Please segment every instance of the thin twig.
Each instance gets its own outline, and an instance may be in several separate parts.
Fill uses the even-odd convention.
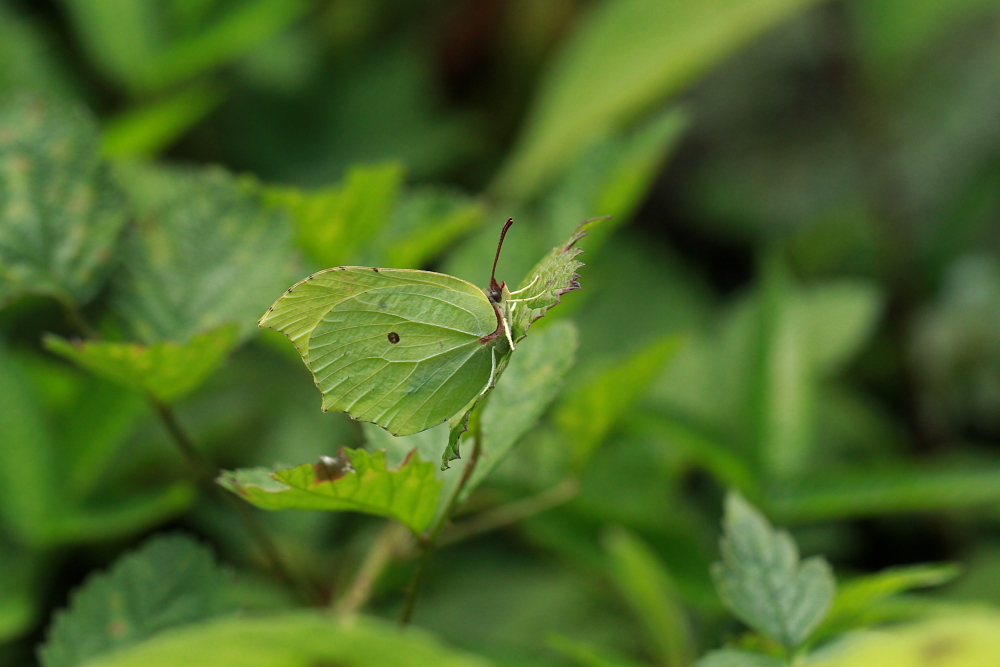
[[[579,490],[579,482],[574,478],[569,478],[558,484],[537,494],[480,513],[473,518],[453,524],[444,532],[438,543],[439,548],[448,545],[513,524],[559,505],[575,497]]]
[[[387,522],[367,553],[346,593],[333,604],[334,612],[340,614],[352,614],[363,608],[370,598],[374,587],[386,566],[400,550],[401,545],[410,538],[410,532],[403,524],[396,522]]]
[[[441,533],[457,506],[459,497],[471,476],[480,457],[482,437],[477,424],[477,430],[474,446],[470,457],[463,470],[462,476],[449,497],[444,508],[426,534],[419,539],[420,557],[414,569],[407,591],[406,596],[399,620],[400,626],[406,626],[411,620],[417,599],[428,574],[430,562],[438,539]]]

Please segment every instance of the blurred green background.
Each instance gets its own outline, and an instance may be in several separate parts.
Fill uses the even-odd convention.
[[[485,285],[500,224],[515,216],[497,276],[512,284],[585,217],[614,215],[584,242],[582,285],[549,317],[574,321],[580,334],[575,364],[553,406],[469,501],[473,514],[579,479],[578,493],[556,507],[449,546],[439,553],[414,622],[453,645],[506,665],[667,663],[655,627],[631,594],[626,544],[645,543],[687,614],[696,654],[740,636],[710,585],[723,492],[734,486],[794,534],[805,554],[825,553],[843,580],[893,565],[960,562],[962,576],[931,593],[888,599],[855,625],[943,615],[1000,601],[1000,4],[980,0],[0,0],[0,151],[30,135],[47,161],[41,188],[69,212],[74,247],[52,250],[65,271],[47,276],[11,259],[25,232],[12,194],[0,209],[0,664],[30,665],[54,610],[66,606],[71,589],[152,534],[181,531],[198,537],[237,571],[236,595],[250,609],[288,608],[303,602],[266,572],[265,560],[217,497],[197,490],[143,393],[98,379],[47,350],[45,333],[74,338],[92,328],[108,339],[153,344],[215,332],[229,357],[168,397],[199,448],[219,467],[302,463],[366,442],[360,428],[343,414],[323,414],[308,374],[284,338],[257,334],[255,321],[286,286],[318,269],[344,263],[436,269]],[[356,514],[258,513],[291,562],[328,596],[343,591],[382,524]],[[394,616],[410,566],[401,558],[381,577],[369,611]],[[16,183],[16,164],[8,161],[0,178]]]

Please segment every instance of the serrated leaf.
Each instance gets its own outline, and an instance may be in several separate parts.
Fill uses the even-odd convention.
[[[584,221],[565,242],[552,249],[526,276],[517,290],[516,299],[520,302],[512,304],[510,322],[512,336],[515,344],[526,336],[530,325],[545,315],[548,310],[560,302],[561,296],[568,292],[579,288],[577,269],[584,264],[575,258],[584,251],[574,246],[586,235],[588,230],[600,223],[602,219]]]
[[[887,569],[873,574],[861,576],[839,584],[836,596],[828,614],[816,632],[817,637],[829,637],[857,627],[864,614],[877,604],[882,601],[910,590],[942,585],[955,579],[961,572],[961,568],[954,564],[936,564],[896,567]]]
[[[267,186],[262,189],[263,200],[269,205],[281,208],[289,213],[297,228],[297,244],[309,258],[322,267],[337,266],[357,262],[359,253],[382,232],[396,203],[405,172],[400,164],[391,162],[386,164],[369,166],[357,165],[349,168],[341,184],[315,191],[306,191],[291,187]]]
[[[352,618],[349,623],[329,614],[312,611],[291,611],[258,618],[249,617],[218,620],[165,633],[137,646],[94,661],[87,667],[169,667],[204,665],[214,667],[254,667],[335,665],[348,667],[487,667],[491,664],[480,658],[451,649],[418,630],[410,629],[402,633],[396,626],[374,619]]]
[[[591,376],[567,393],[555,411],[554,418],[571,450],[571,456],[576,467],[581,468],[587,463],[599,444],[608,436],[614,427],[633,407],[667,362],[679,349],[682,339],[677,336],[667,336],[639,350],[618,363]]]
[[[709,653],[698,660],[695,667],[785,667],[788,662],[772,656],[735,649],[721,649]]]
[[[67,341],[51,334],[43,342],[48,349],[75,362],[98,376],[147,394],[163,403],[175,402],[199,387],[222,362],[235,342],[237,331],[236,325],[228,325],[193,337],[184,343],[164,342],[145,346],[129,343],[94,341]]]
[[[237,324],[240,340],[254,333],[258,316],[290,280],[292,255],[290,223],[281,212],[265,210],[239,181],[219,168],[180,169],[131,164],[118,172],[137,214],[136,224],[125,239],[123,268],[116,277],[114,304],[138,339],[148,344],[168,340],[179,342],[229,323]]]
[[[435,477],[435,464],[421,460],[417,453],[409,457],[395,469],[388,469],[386,462],[386,453],[380,450],[370,454],[363,450],[342,449],[336,458],[324,457],[318,464],[305,464],[294,468],[274,471],[264,468],[224,471],[217,480],[221,485],[256,506],[270,510],[295,509],[338,511],[355,511],[397,519],[418,534],[428,526],[436,511],[441,482]]]
[[[834,598],[836,586],[830,567],[823,557],[813,557],[800,562],[797,547],[788,532],[775,530],[763,515],[735,492],[730,492],[726,497],[723,536],[720,541],[722,561],[714,564],[712,572],[718,593],[731,612],[746,624],[791,650],[802,644],[824,618]]]
[[[561,389],[564,377],[574,363],[578,337],[575,325],[569,322],[557,322],[526,339],[512,356],[503,373],[503,378],[491,393],[480,417],[480,424],[483,440],[479,459],[473,472],[463,489],[462,499],[466,498],[502,461],[518,441],[534,426]]]
[[[106,277],[126,216],[122,194],[113,183],[107,167],[98,157],[98,135],[95,123],[83,108],[66,102],[44,101],[35,97],[22,96],[0,107],[0,303],[20,294],[44,294],[66,301],[85,302],[91,298]]]
[[[642,624],[651,652],[657,657],[660,664],[672,665],[690,665],[693,653],[691,633],[672,578],[656,554],[650,547],[637,536],[623,528],[612,528],[604,536],[603,544],[610,561],[609,566],[610,574],[632,611]]]
[[[85,583],[71,595],[69,606],[56,614],[45,641],[38,654],[43,667],[75,667],[103,655],[139,642],[167,629],[204,620],[231,611],[224,593],[230,579],[229,572],[219,567],[210,551],[193,540],[180,535],[154,537],[137,550],[119,558],[108,572],[91,575]]]

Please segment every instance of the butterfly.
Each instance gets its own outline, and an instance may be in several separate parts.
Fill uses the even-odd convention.
[[[509,217],[501,231],[489,284],[485,290],[451,275],[421,270],[343,266],[320,271],[292,286],[272,305],[257,324],[284,333],[299,351],[323,397],[322,410],[347,412],[353,419],[375,423],[396,436],[414,434],[449,420],[489,389],[530,324],[558,302],[561,294],[578,287],[575,256],[581,251],[573,246],[595,220],[586,221],[564,245],[555,248],[529,275],[525,285],[513,293],[494,276],[505,236],[513,221]]]

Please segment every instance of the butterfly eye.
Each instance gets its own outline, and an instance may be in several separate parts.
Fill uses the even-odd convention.
[[[390,332],[387,337],[389,342],[392,344],[397,344],[400,340],[400,336],[395,332]]]

